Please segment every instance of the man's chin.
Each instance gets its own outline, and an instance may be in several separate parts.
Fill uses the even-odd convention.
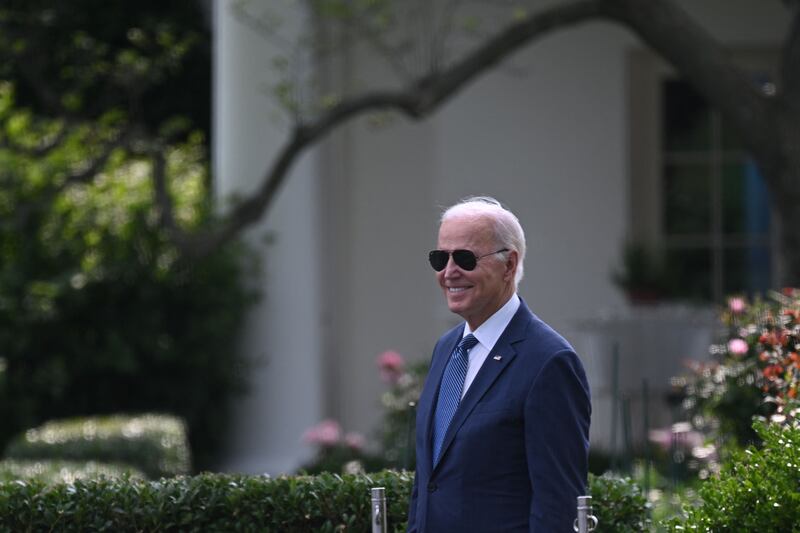
[[[453,301],[448,298],[447,302],[449,310],[453,313],[463,317],[463,314],[467,307],[464,302],[458,301]]]

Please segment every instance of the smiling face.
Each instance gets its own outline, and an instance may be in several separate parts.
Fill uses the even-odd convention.
[[[473,331],[505,304],[515,291],[514,276],[517,263],[517,251],[511,251],[504,255],[500,254],[486,257],[479,260],[475,269],[471,271],[464,270],[457,266],[451,256],[445,268],[436,274],[438,282],[444,293],[449,309],[466,320]],[[491,219],[485,217],[463,216],[454,216],[443,221],[439,229],[438,249],[450,252],[459,249],[469,250],[479,256],[491,253],[503,247],[496,239]]]

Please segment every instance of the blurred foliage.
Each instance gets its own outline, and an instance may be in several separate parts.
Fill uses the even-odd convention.
[[[620,266],[611,275],[611,279],[618,287],[624,291],[632,303],[643,303],[653,302],[663,297],[670,295],[670,281],[667,273],[660,263],[660,259],[653,251],[643,244],[631,241],[626,243],[623,247]]]
[[[593,514],[598,518],[597,532],[630,533],[645,531],[649,528],[647,501],[640,487],[629,478],[621,478],[606,474],[599,476],[589,474],[589,493],[592,497]]]
[[[429,369],[428,361],[417,361],[403,368],[396,378],[389,380],[390,388],[382,395],[381,400],[384,412],[380,435],[380,439],[384,456],[389,465],[396,468],[414,469],[416,464],[415,445],[415,426],[417,403]]]
[[[368,451],[350,446],[345,443],[338,443],[332,445],[319,447],[316,454],[312,460],[298,469],[301,474],[316,475],[324,473],[353,474],[377,472],[387,467],[387,461],[381,453],[372,453]]]
[[[781,423],[791,422],[796,416],[798,388],[800,381],[800,290],[788,288],[780,292],[772,292],[767,299],[757,298],[751,302],[742,297],[732,297],[720,317],[727,331],[720,343],[711,347],[712,363],[692,363],[693,373],[675,381],[685,393],[683,404],[693,425],[721,441],[742,446],[758,442],[758,437],[752,428],[753,418],[768,418]]]
[[[27,430],[12,440],[6,448],[5,457],[12,459],[40,459],[82,461],[95,461],[103,463],[125,464],[135,468],[151,478],[188,474],[191,469],[191,460],[185,424],[182,420],[172,416],[147,414],[139,416],[118,416],[79,418],[47,422],[39,427]]]
[[[19,88],[21,105],[32,109],[38,115],[97,120],[112,109],[124,111],[131,119],[148,125],[149,129],[156,130],[167,117],[182,116],[190,118],[194,126],[208,134],[210,125],[211,41],[208,17],[203,2],[163,2],[159,0],[142,0],[135,2],[109,2],[102,0],[72,0],[68,2],[49,0],[6,0],[0,7],[0,78],[14,82]]]
[[[242,388],[243,367],[235,345],[244,314],[255,295],[243,285],[248,256],[240,243],[231,244],[207,258],[191,264],[181,260],[160,224],[160,212],[154,203],[153,162],[150,151],[115,143],[124,120],[114,110],[89,123],[42,117],[15,105],[13,84],[0,82],[0,321],[0,356],[5,362],[4,387],[0,387],[0,447],[15,433],[52,418],[131,412],[170,412],[185,418],[198,467],[208,467],[224,440],[230,398]],[[188,229],[212,223],[206,183],[208,172],[203,136],[195,132],[182,141],[160,145],[159,154],[164,158],[167,192],[172,197],[175,220]]]
[[[23,481],[36,481],[51,485],[58,483],[73,483],[77,480],[97,479],[102,477],[107,478],[132,478],[145,479],[144,473],[126,464],[110,464],[91,461],[31,460],[19,460],[7,459],[0,461],[0,482]]]
[[[377,433],[377,449],[371,450],[366,446],[361,435],[352,433],[342,434],[339,424],[334,420],[325,420],[307,430],[303,441],[316,447],[316,454],[310,461],[301,467],[300,471],[311,474],[326,472],[372,472],[386,468],[415,470],[415,429],[416,407],[429,366],[427,362],[420,361],[407,365],[402,355],[393,351],[387,351],[378,356],[377,363],[381,379],[390,386],[381,397],[381,403],[384,410],[383,418]]]
[[[701,486],[699,493],[702,503],[698,506],[690,506],[684,509],[684,516],[667,521],[664,526],[670,531],[757,531],[761,533],[796,532],[800,530],[800,429],[795,424],[783,425],[758,421],[754,425],[754,430],[764,445],[759,448],[752,446],[743,452],[736,452],[732,458],[726,462],[719,476],[710,478]]]

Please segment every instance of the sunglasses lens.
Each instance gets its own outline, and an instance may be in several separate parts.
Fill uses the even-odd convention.
[[[429,253],[429,261],[433,269],[437,272],[442,270],[446,267],[449,257],[449,253],[441,250],[434,250]]]
[[[477,264],[477,259],[475,255],[472,251],[466,250],[456,250],[452,252],[453,258],[457,266],[458,266],[464,270],[469,271],[474,270]]]

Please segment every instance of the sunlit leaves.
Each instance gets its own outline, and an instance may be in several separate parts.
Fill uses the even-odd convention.
[[[692,506],[685,509],[685,516],[671,520],[665,525],[669,531],[755,531],[767,533],[780,533],[797,530],[800,519],[800,430],[795,426],[785,426],[756,422],[753,427],[764,444],[759,448],[751,446],[743,453],[737,453],[723,468],[719,476],[710,478],[700,488],[702,503],[699,507]]]
[[[471,15],[464,18],[462,22],[462,26],[465,31],[469,33],[477,33],[480,28],[483,20],[479,17],[474,15]]]
[[[252,294],[239,287],[239,257],[231,246],[200,261],[179,263],[175,247],[167,236],[153,186],[154,153],[166,157],[165,186],[174,202],[174,219],[189,226],[209,222],[205,186],[209,182],[204,138],[191,134],[193,127],[206,127],[210,41],[200,7],[190,2],[137,4],[82,1],[64,3],[16,2],[0,8],[6,31],[0,33],[0,78],[17,81],[27,110],[15,106],[12,84],[0,82],[0,322],[0,353],[9,363],[0,391],[0,449],[11,431],[34,424],[46,416],[85,413],[89,406],[121,411],[151,406],[187,416],[197,448],[206,461],[221,443],[228,399],[239,386],[240,356],[229,348]],[[213,398],[195,391],[213,391]],[[168,118],[180,114],[192,120]]]
[[[296,89],[294,84],[286,79],[277,83],[273,88],[273,93],[280,105],[291,112],[295,112],[299,110],[299,103],[296,96]]]
[[[185,421],[173,416],[146,414],[137,416],[126,416],[120,415],[97,417],[84,417],[51,421],[25,431],[12,440],[7,447],[5,455],[9,459],[94,460],[112,464],[127,464],[153,478],[186,474],[191,471],[191,457]]]
[[[512,20],[515,22],[522,22],[526,20],[530,15],[529,10],[522,6],[516,6],[512,11]]]
[[[344,0],[315,0],[313,4],[320,14],[326,17],[332,17],[342,19],[346,19],[353,16],[354,10],[351,2]]]

